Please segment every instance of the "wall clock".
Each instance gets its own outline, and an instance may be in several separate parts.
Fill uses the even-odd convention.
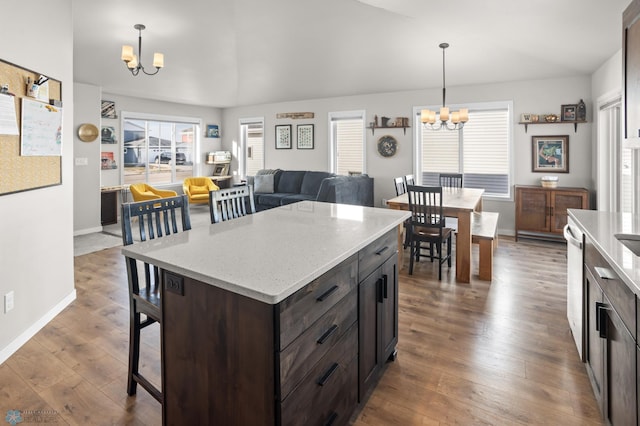
[[[378,140],[377,147],[379,154],[385,157],[391,157],[395,155],[397,150],[397,140],[393,137],[389,135],[385,135]]]

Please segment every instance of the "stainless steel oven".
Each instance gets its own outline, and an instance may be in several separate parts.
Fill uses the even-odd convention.
[[[585,320],[584,313],[585,303],[584,298],[583,267],[584,259],[583,255],[584,241],[584,236],[570,216],[567,224],[564,228],[564,237],[567,242],[567,316],[571,331],[573,335],[580,358],[584,363],[585,359],[584,346],[585,348]]]

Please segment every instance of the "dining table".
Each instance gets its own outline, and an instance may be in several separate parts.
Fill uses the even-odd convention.
[[[443,187],[442,197],[443,215],[446,217],[457,217],[456,256],[456,279],[458,282],[469,283],[471,276],[471,265],[472,231],[471,227],[472,213],[482,211],[482,197],[484,193],[484,189],[472,188],[457,188]],[[408,194],[406,193],[391,199],[387,200],[387,206],[392,209],[401,210],[409,210]],[[398,226],[398,246],[402,248],[403,240],[403,225]],[[399,265],[403,265],[403,251],[399,249]]]

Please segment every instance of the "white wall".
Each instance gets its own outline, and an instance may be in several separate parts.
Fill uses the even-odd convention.
[[[401,116],[412,117],[413,106],[437,105],[441,103],[441,88],[435,89],[333,98],[232,108],[223,110],[223,149],[233,150],[239,142],[239,118],[265,117],[265,168],[328,170],[328,112],[355,110],[366,110],[366,122],[373,121],[373,115],[393,117]],[[570,78],[500,83],[484,85],[447,88],[447,104],[499,101],[514,101],[513,147],[514,184],[539,184],[541,173],[532,173],[532,135],[569,135],[570,174],[559,174],[561,186],[591,187],[591,123],[579,125],[576,134],[571,124],[530,125],[527,134],[522,125],[517,124],[521,113],[560,114],[561,104],[575,104],[582,98],[588,107],[592,104],[590,76],[577,76]],[[405,135],[401,129],[376,130],[375,134],[367,131],[366,170],[375,180],[374,188],[376,206],[381,206],[382,200],[395,196],[393,177],[413,173],[413,134],[415,122]],[[296,124],[315,124],[315,148],[311,150],[275,150],[275,124],[293,124],[294,134]],[[500,212],[500,233],[514,234],[514,201],[487,201],[483,204],[485,209]],[[376,141],[385,134],[392,134],[399,142],[398,153],[392,158],[384,158],[377,153]],[[276,114],[284,112],[315,112],[313,120],[296,120],[276,119]],[[237,169],[237,158],[231,166]]]
[[[122,168],[121,146],[122,140],[120,132],[122,111],[169,116],[178,116],[202,119],[202,137],[207,124],[221,124],[221,109],[150,100],[146,99],[103,93],[100,87],[83,84],[75,84],[78,92],[75,97],[76,119],[76,127],[85,122],[92,122],[100,129],[102,125],[115,127],[118,143],[100,145],[100,138],[91,143],[85,143],[75,138],[77,152],[75,157],[88,158],[89,166],[75,166],[76,182],[74,208],[76,216],[74,223],[74,234],[101,231],[100,216],[100,186],[116,186],[121,184]],[[204,164],[204,159],[207,152],[221,150],[221,138],[202,138],[200,152],[194,174],[212,175],[212,166]],[[111,170],[100,170],[100,151],[111,151],[116,153],[115,157],[118,168]],[[117,119],[100,118],[100,103],[102,99],[115,101]],[[181,192],[181,185],[173,185],[171,188]]]
[[[83,142],[77,136],[77,131],[73,131],[74,145],[74,235],[83,234],[91,232],[99,232],[103,229],[101,225],[100,166],[100,153],[101,149],[100,136],[92,142]],[[74,126],[76,130],[81,124],[90,123],[100,129],[100,88],[92,85],[74,83]],[[77,164],[75,160],[86,161],[86,164]]]
[[[74,110],[72,10],[71,0],[62,0],[53,2],[12,2],[10,7],[12,18],[3,20],[0,30],[0,39],[2,43],[2,59],[49,76],[62,82],[63,120],[62,185],[0,196],[0,236],[0,269],[2,276],[0,283],[0,297],[10,291],[15,291],[15,309],[6,314],[0,308],[0,364],[16,350],[51,318],[75,298],[73,271],[73,157]]]

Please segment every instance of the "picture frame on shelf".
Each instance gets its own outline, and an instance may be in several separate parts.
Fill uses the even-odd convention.
[[[523,123],[528,123],[532,122],[532,114],[528,113],[522,113],[520,118],[520,122]]]
[[[297,149],[314,149],[314,124],[303,124],[301,125],[297,125]]]
[[[292,149],[292,125],[275,125],[275,149]]]
[[[577,109],[577,104],[567,104],[561,106],[561,121],[576,121],[577,117],[576,115]]]
[[[533,161],[532,168],[532,172],[540,172],[569,173],[569,135],[560,135],[558,136],[532,136],[532,157]]]
[[[101,131],[101,144],[115,144],[117,143],[116,136],[116,132],[114,127],[112,126],[102,126]]]
[[[105,100],[101,100],[101,117],[104,118],[114,119],[117,118],[115,107],[115,102],[113,101]]]
[[[218,138],[220,137],[219,126],[217,125],[207,125],[206,128],[206,137],[211,138]]]

